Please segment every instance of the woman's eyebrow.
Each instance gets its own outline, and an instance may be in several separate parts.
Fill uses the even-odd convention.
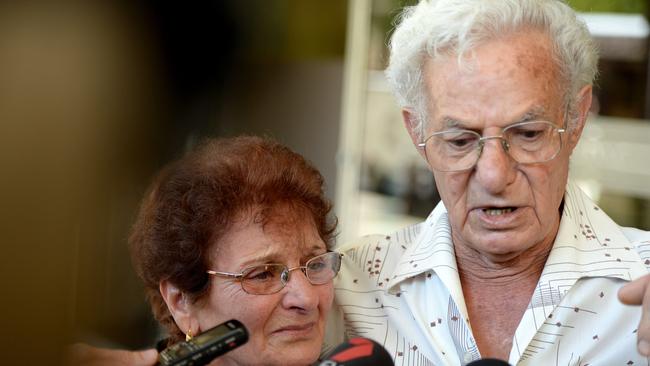
[[[268,254],[248,258],[239,264],[239,265],[242,270],[249,267],[267,264],[276,263],[283,263],[280,259],[280,253],[266,253]]]
[[[308,260],[309,259],[316,256],[321,255],[327,252],[327,250],[328,250],[326,245],[318,244],[314,244],[314,245],[310,247],[303,251],[303,258]]]
[[[247,268],[252,266],[268,264],[272,263],[277,264],[284,264],[284,257],[287,257],[280,251],[275,251],[277,252],[272,252],[262,255],[248,258],[241,263],[240,266],[242,269]],[[322,243],[315,243],[302,252],[303,253],[302,257],[307,260],[319,255],[323,254],[327,251],[327,247]]]

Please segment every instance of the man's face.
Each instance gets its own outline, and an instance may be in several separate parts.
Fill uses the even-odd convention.
[[[544,247],[553,241],[559,225],[559,209],[567,180],[569,156],[581,132],[579,127],[573,137],[563,136],[563,148],[552,161],[535,164],[517,164],[502,147],[500,139],[488,140],[474,169],[458,172],[434,172],[438,189],[449,214],[453,239],[457,250],[470,250],[493,262],[509,260],[530,249]],[[537,32],[525,32],[484,44],[474,50],[475,59],[466,59],[460,67],[455,56],[426,62],[424,68],[425,86],[428,99],[428,120],[423,136],[453,128],[474,130],[483,136],[501,135],[503,128],[515,123],[532,120],[546,120],[560,127],[564,125],[565,107],[561,92],[558,72],[552,58],[550,42],[546,36]]]

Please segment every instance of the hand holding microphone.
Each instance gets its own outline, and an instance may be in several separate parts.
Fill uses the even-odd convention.
[[[67,351],[67,360],[66,364],[70,366],[138,366],[154,366],[158,358],[158,354],[155,349],[139,351],[132,351],[112,349],[106,349],[95,347],[81,343],[77,343],[70,346]]]
[[[104,366],[112,365],[135,366],[151,366],[155,365],[166,366],[200,366],[208,364],[214,359],[242,345],[248,341],[248,332],[241,322],[233,319],[208,330],[189,341],[176,343],[158,354],[154,349],[142,351],[134,351],[103,349],[79,343],[70,346],[67,364],[71,366],[81,365]]]

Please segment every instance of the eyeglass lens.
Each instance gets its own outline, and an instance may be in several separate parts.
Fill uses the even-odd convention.
[[[506,127],[503,131],[501,136],[493,136],[483,137],[475,131],[465,130],[456,130],[446,131],[434,134],[425,140],[424,146],[427,159],[434,169],[445,171],[456,171],[470,169],[478,160],[487,140],[494,139],[501,139],[504,148],[514,160],[520,163],[535,163],[547,161],[553,159],[561,149],[561,135],[562,129],[547,121],[533,121],[520,123]]]
[[[334,278],[339,271],[341,262],[339,253],[334,252],[330,252],[313,258],[306,262],[304,266],[297,267],[290,269],[286,266],[281,264],[269,264],[252,267],[244,271],[241,281],[242,286],[245,291],[252,294],[270,294],[280,291],[286,284],[289,280],[289,272],[297,269],[301,269],[311,284],[316,285],[325,284]]]

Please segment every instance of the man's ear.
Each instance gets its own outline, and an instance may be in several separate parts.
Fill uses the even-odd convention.
[[[159,285],[159,290],[169,310],[177,325],[183,333],[191,335],[196,335],[200,333],[199,324],[194,314],[194,313],[191,301],[186,294],[182,292],[179,288],[167,280],[162,280]]]
[[[418,126],[418,120],[419,118],[415,112],[415,111],[409,108],[401,108],[402,116],[405,128],[408,132],[413,144],[418,152],[422,158],[426,160],[425,152],[423,148],[419,147],[418,144],[421,143],[421,139],[420,134],[421,130]]]
[[[592,100],[592,85],[585,85],[579,92],[577,96],[576,112],[578,114],[574,123],[570,124],[568,145],[571,151],[575,148],[580,138],[590,111]]]

